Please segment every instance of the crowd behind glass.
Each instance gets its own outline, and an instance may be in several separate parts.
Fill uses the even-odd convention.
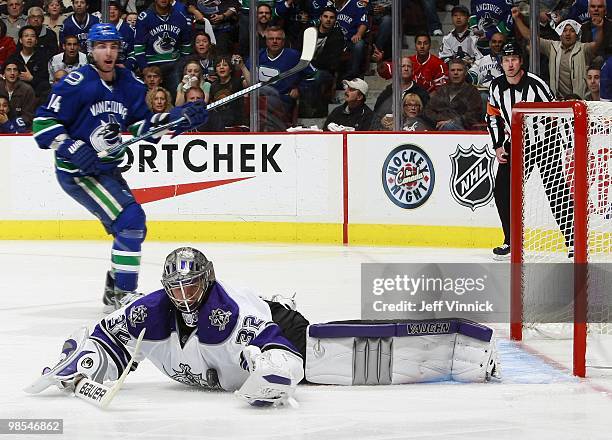
[[[259,77],[264,78],[293,67],[299,58],[305,28],[315,26],[318,31],[317,49],[310,67],[292,77],[263,89],[258,97],[259,131],[285,131],[308,121],[327,131],[386,131],[394,128],[392,98],[401,99],[401,129],[406,131],[455,130],[483,130],[488,83],[503,73],[498,55],[505,43],[512,39],[523,47],[525,63],[529,58],[528,6],[509,0],[472,0],[468,8],[458,3],[429,0],[400,0],[402,33],[412,41],[410,53],[400,57],[401,90],[392,90],[392,21],[391,0],[297,0],[261,1],[256,4],[256,29],[249,29],[249,0],[110,0],[107,20],[115,25],[123,37],[119,64],[133,71],[148,86],[147,105],[155,112],[166,112],[174,106],[199,99],[212,103],[260,80],[251,73],[250,50],[251,32],[256,33]],[[29,132],[36,107],[45,103],[53,85],[87,62],[87,31],[100,20],[101,0],[10,0],[0,3],[0,133]],[[599,100],[600,71],[612,49],[612,23],[606,17],[606,0],[574,1],[540,1],[539,21],[541,75],[559,99]],[[198,131],[243,131],[249,129],[249,97],[221,106]],[[446,30],[440,21],[441,14],[449,14],[452,24]]]

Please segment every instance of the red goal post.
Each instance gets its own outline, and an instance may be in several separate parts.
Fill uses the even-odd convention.
[[[525,263],[572,263],[574,275],[573,302],[562,314],[557,315],[559,321],[571,325],[570,336],[573,340],[573,373],[583,378],[586,374],[587,333],[593,331],[589,326],[591,311],[598,314],[598,332],[612,334],[606,305],[606,316],[602,316],[603,304],[589,304],[589,290],[596,287],[589,284],[587,269],[590,262],[612,262],[612,199],[609,195],[612,169],[612,103],[588,103],[581,101],[543,103],[519,103],[513,108],[511,134],[511,306],[510,327],[512,340],[522,340],[524,326],[529,322],[539,325],[541,317],[530,315],[530,304],[536,304],[555,292],[547,292],[544,284],[531,286]]]

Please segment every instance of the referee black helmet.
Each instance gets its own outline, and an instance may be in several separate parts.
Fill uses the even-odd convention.
[[[502,49],[501,54],[500,54],[502,58],[505,56],[510,56],[514,55],[523,58],[522,51],[520,47],[515,43],[514,42],[510,42],[506,44],[505,44]]]

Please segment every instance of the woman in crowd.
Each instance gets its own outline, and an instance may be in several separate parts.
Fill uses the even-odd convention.
[[[169,92],[165,88],[161,87],[157,87],[148,91],[146,97],[146,103],[150,110],[154,113],[165,113],[170,111],[173,107],[171,103],[171,97]]]
[[[430,131],[432,126],[430,121],[422,115],[423,105],[421,98],[416,93],[407,93],[402,100],[403,110],[403,114],[401,128],[404,131]],[[393,119],[392,115],[386,115],[382,118],[381,123],[385,130],[393,130]]]
[[[209,82],[206,82],[202,74],[202,70],[199,63],[196,61],[189,61],[185,66],[183,70],[183,80],[177,85],[175,106],[179,106],[185,104],[185,92],[195,86],[201,88],[204,93],[204,98],[205,102],[208,102],[211,85]]]
[[[45,16],[44,19],[43,24],[47,25],[49,28],[55,32],[57,38],[59,39],[59,34],[67,14],[62,14],[63,6],[60,0],[45,0],[44,5]]]

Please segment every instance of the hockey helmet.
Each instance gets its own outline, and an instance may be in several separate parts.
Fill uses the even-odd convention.
[[[513,42],[507,42],[503,47],[500,55],[501,57],[506,56],[511,56],[513,55],[518,56],[522,58],[523,57],[521,48],[515,43]]]
[[[192,312],[196,311],[203,300],[206,293],[215,281],[215,277],[213,265],[199,250],[189,247],[181,247],[170,253],[166,258],[161,281],[167,295],[180,312]]]
[[[87,49],[90,54],[92,50],[95,42],[101,42],[116,41],[121,42],[122,38],[114,25],[109,23],[98,23],[93,25],[89,31],[87,39]]]

